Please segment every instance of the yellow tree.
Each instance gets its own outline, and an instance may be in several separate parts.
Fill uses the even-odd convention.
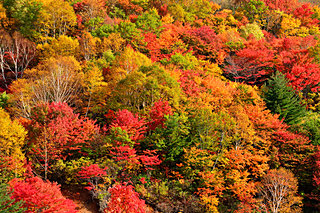
[[[98,106],[105,105],[105,101],[110,94],[110,90],[108,87],[108,83],[104,81],[102,70],[97,67],[94,63],[90,62],[88,62],[85,67],[83,67],[84,76],[84,80],[82,85],[81,85],[84,89],[84,91],[81,97],[83,104],[82,111],[87,115],[89,111],[92,107],[96,107]]]
[[[80,48],[82,57],[87,61],[88,61],[97,54],[98,44],[102,41],[98,38],[93,37],[89,32],[85,31],[84,31],[79,39]]]
[[[178,82],[167,73],[167,71],[157,66],[150,66],[146,67],[142,66],[139,70],[130,72],[126,77],[118,82],[112,92],[107,104],[110,104],[110,108],[116,109],[117,108],[125,108],[129,109],[134,112],[140,111],[148,111],[154,102],[161,99],[169,102],[170,105],[177,109],[179,107],[179,103],[182,97]]]
[[[41,44],[40,43],[37,47],[40,53],[40,58],[45,60],[51,57],[64,56],[75,56],[79,55],[79,44],[78,40],[72,38],[65,35],[62,35],[57,38],[52,39],[49,43]]]
[[[6,9],[4,8],[2,3],[0,3],[0,24],[1,28],[5,28],[7,27],[9,23],[9,19],[7,17],[6,13]]]
[[[271,170],[266,174],[262,180],[262,185],[261,183],[260,191],[262,199],[262,205],[268,213],[269,211],[275,213],[282,212],[301,212],[301,209],[299,207],[302,203],[302,198],[296,195],[298,190],[298,182],[294,175],[291,171],[281,168],[278,170]]]
[[[152,64],[151,60],[148,57],[141,53],[132,49],[131,47],[126,47],[125,49],[120,56],[116,57],[114,65],[111,67],[110,72],[107,76],[105,76],[108,81],[114,82],[118,82],[118,81],[123,79],[128,75],[133,72],[138,70],[141,66],[151,66]]]
[[[0,107],[0,127],[1,125],[0,132],[0,157],[2,162],[0,162],[0,174],[5,175],[7,171],[4,170],[9,170],[9,173],[13,173],[16,176],[23,173],[24,155],[21,150],[24,145],[25,138],[27,133],[23,127],[16,121],[11,121],[9,114],[5,110]]]
[[[297,35],[298,32],[301,25],[301,21],[299,19],[295,18],[291,15],[283,14],[282,18],[280,31],[279,34],[282,35],[289,36],[293,36]]]
[[[79,62],[73,57],[69,56],[50,58],[43,63],[32,69],[26,71],[24,78],[13,82],[10,89],[14,95],[13,100],[15,113],[23,117],[29,117],[31,108],[39,103],[54,102],[60,102],[73,103],[79,99],[75,97],[81,87],[83,79],[83,74]]]
[[[107,38],[103,38],[99,47],[97,50],[100,53],[102,53],[110,49],[114,52],[112,53],[118,53],[122,52],[125,48],[125,46],[126,40],[121,37],[120,33],[111,33]]]
[[[76,25],[76,16],[73,9],[67,1],[61,0],[39,0],[43,4],[42,9],[40,13],[38,25],[38,30],[40,33],[40,41],[46,42],[49,36],[55,38],[65,34],[69,30]]]

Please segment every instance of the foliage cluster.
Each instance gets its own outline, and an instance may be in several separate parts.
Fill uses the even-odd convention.
[[[78,212],[76,205],[61,194],[59,183],[67,190],[75,185],[82,186],[98,204],[101,212],[277,212],[320,211],[320,175],[320,56],[320,8],[314,4],[290,0],[235,0],[231,1],[187,0],[172,1],[126,0],[0,0],[0,211],[33,212]]]

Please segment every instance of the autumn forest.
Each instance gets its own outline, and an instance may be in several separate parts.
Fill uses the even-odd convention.
[[[279,213],[320,212],[320,3],[312,0],[0,0],[0,213],[192,213]]]

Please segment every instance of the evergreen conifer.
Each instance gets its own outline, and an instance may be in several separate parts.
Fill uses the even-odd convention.
[[[270,78],[265,85],[263,91],[263,97],[266,103],[267,107],[272,113],[280,115],[279,119],[284,119],[285,122],[290,125],[298,123],[301,118],[306,114],[306,109],[301,103],[301,99],[296,93],[294,89],[289,85],[289,82],[283,74],[277,71]]]

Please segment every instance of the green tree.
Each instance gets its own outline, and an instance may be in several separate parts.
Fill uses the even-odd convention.
[[[190,122],[189,124],[188,119],[184,114],[180,115],[176,113],[171,116],[166,115],[165,118],[167,119],[164,124],[164,128],[157,128],[150,136],[147,140],[151,144],[155,145],[156,149],[162,153],[163,158],[166,165],[170,164],[173,166],[180,162],[181,158],[184,153],[184,149],[188,148],[191,144],[190,131]]]
[[[263,20],[268,12],[269,12],[269,9],[263,1],[259,0],[250,0],[250,1],[242,6],[242,9],[245,15],[251,23],[256,22],[257,22],[261,25],[264,20]]]
[[[6,10],[6,14],[9,19],[12,18],[15,20],[15,25],[24,36],[29,38],[34,36],[36,35],[36,31],[34,29],[35,23],[39,20],[40,12],[42,8],[42,3],[32,0],[27,1],[25,0],[2,0],[0,1],[3,5],[3,6]]]
[[[301,117],[301,122],[297,125],[293,127],[293,130],[296,131],[300,132],[304,134],[309,137],[309,138],[312,142],[313,145],[320,145],[320,114],[315,112],[308,112],[302,119]]]
[[[181,90],[177,81],[165,70],[157,66],[141,66],[138,71],[132,71],[127,74],[124,79],[120,80],[115,86],[108,103],[111,109],[126,108],[133,112],[144,111],[149,110],[154,102],[161,99],[169,102],[169,104],[175,108],[179,108],[179,103],[181,99]]]
[[[160,19],[160,17],[156,9],[153,9],[149,11],[144,13],[140,16],[137,19],[136,23],[137,28],[141,29],[146,32],[153,32],[158,35],[160,32],[161,31],[160,26],[162,25]]]
[[[8,103],[9,97],[6,93],[7,92],[4,92],[0,94],[0,107],[5,108],[6,107]]]
[[[280,119],[284,119],[285,122],[290,125],[298,123],[303,116],[305,115],[306,111],[305,107],[301,103],[300,97],[296,94],[294,89],[290,85],[289,87],[289,82],[283,74],[277,71],[276,73],[272,75],[265,85],[263,89],[263,97],[266,103],[267,107],[272,113],[276,114],[280,114]]]
[[[15,201],[11,199],[11,194],[8,190],[7,186],[4,184],[0,184],[0,213],[9,213],[7,212],[14,213],[21,213],[25,212],[25,209],[21,208],[22,201],[17,202],[13,202]]]

